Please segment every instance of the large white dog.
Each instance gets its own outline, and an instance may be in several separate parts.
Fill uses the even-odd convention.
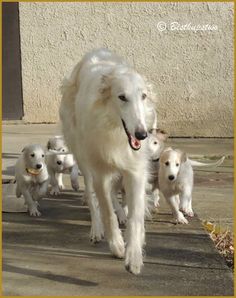
[[[103,235],[103,227],[113,255],[119,258],[125,257],[125,266],[127,270],[135,274],[139,274],[143,263],[142,248],[145,241],[144,219],[145,203],[145,186],[147,178],[148,159],[147,154],[147,131],[152,121],[153,110],[151,104],[153,95],[151,89],[146,80],[120,58],[106,49],[98,49],[87,54],[75,67],[70,77],[64,80],[62,87],[62,100],[60,108],[60,115],[64,137],[69,148],[76,158],[79,166],[85,178],[86,196],[91,213],[92,228],[91,235],[94,241],[99,241]],[[112,204],[111,194],[112,190],[112,183],[117,175],[122,175],[129,210],[125,245]],[[98,199],[103,223],[98,224],[100,219],[99,208],[97,208],[95,193]]]

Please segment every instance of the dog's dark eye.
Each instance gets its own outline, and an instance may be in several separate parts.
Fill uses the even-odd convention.
[[[168,160],[166,163],[165,161],[165,165],[168,166],[169,164]]]
[[[42,154],[42,158],[43,157],[46,155]]]
[[[65,152],[65,149],[62,149],[62,152]]]
[[[142,95],[142,99],[144,100],[147,96],[144,92]]]
[[[156,145],[157,143],[155,140],[154,144]]]
[[[177,168],[179,165],[179,163],[176,163]]]
[[[119,95],[118,98],[123,101],[126,102],[128,101],[126,97],[124,96],[126,95]]]
[[[32,152],[31,157],[34,157],[36,155],[33,153]]]

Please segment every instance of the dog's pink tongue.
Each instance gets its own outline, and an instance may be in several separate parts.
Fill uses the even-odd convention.
[[[141,142],[132,136],[131,137],[131,143],[133,148],[138,149],[141,147]]]

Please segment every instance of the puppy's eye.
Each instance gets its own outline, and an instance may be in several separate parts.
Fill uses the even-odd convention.
[[[42,154],[42,158],[43,157],[46,155]]]
[[[123,101],[126,102],[128,101],[126,97],[124,96],[126,95],[121,94],[123,95],[119,95],[118,98]]]
[[[179,165],[179,163],[176,163],[177,168]]]
[[[35,157],[35,154],[33,153],[32,152],[31,157]]]
[[[165,165],[168,166],[169,164],[168,160],[166,163],[165,161]]]
[[[142,99],[144,100],[147,96],[144,92],[142,95]]]
[[[155,140],[154,144],[156,145],[157,143]]]
[[[65,149],[62,149],[62,152],[65,152]]]

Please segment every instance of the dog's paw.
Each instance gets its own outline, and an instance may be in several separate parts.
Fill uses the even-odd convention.
[[[30,216],[37,216],[35,217],[40,216],[41,216],[41,214],[37,208],[37,205],[36,204],[30,207],[29,208],[29,212]]]
[[[91,226],[90,237],[90,241],[94,244],[99,243],[104,237],[104,232],[103,228],[99,225],[97,226],[93,225]]]
[[[143,259],[142,250],[136,247],[130,248],[132,247],[127,247],[126,251],[125,266],[126,270],[131,273],[136,275],[140,274],[141,270],[143,266]]]
[[[192,209],[193,208],[183,208],[179,209],[183,212],[183,214],[189,217],[194,217],[194,213]]]
[[[125,246],[123,238],[120,231],[118,231],[117,236],[113,239],[109,241],[109,245],[112,253],[116,258],[123,258],[125,254]]]
[[[59,187],[52,187],[51,192],[50,190],[50,195],[59,195],[60,194],[60,190]]]
[[[184,216],[182,212],[179,212],[176,218],[176,222],[180,224],[188,224],[188,221]]]

